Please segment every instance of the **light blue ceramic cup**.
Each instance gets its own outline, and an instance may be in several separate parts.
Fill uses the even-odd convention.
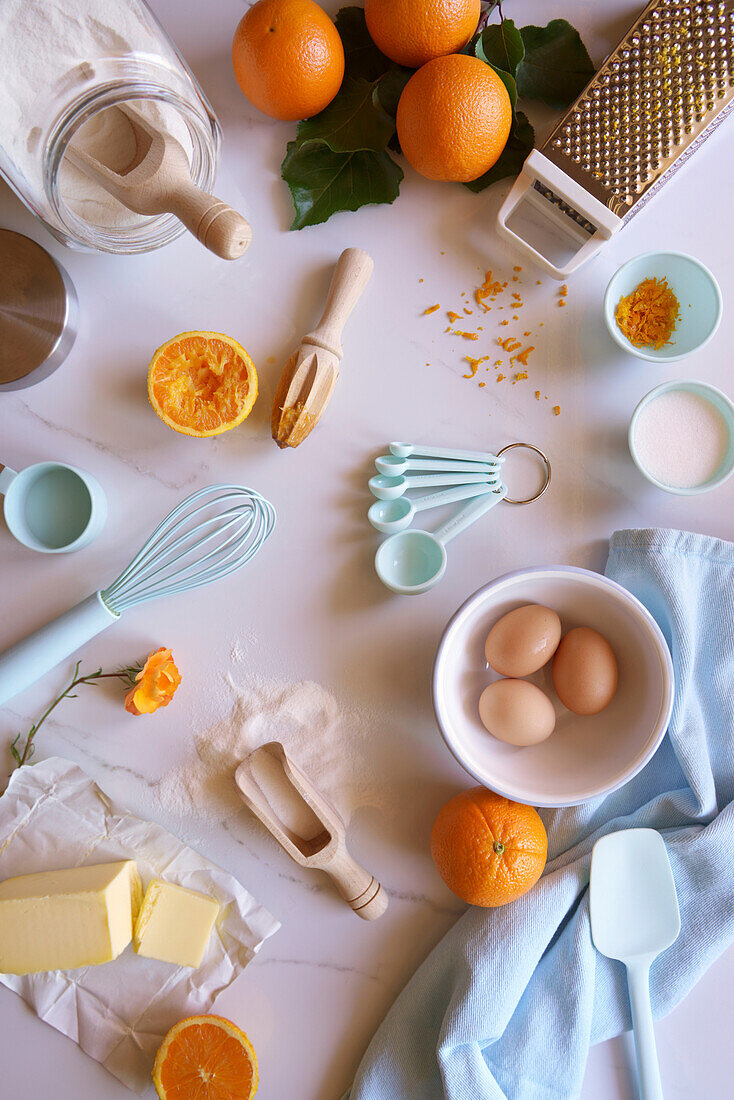
[[[694,380],[681,380],[663,383],[649,391],[636,406],[631,418],[628,431],[628,443],[631,456],[637,467],[646,479],[659,488],[674,495],[689,496],[701,494],[719,486],[734,473],[734,405],[725,393],[714,386]],[[657,479],[645,466],[639,454],[635,440],[638,419],[641,411],[662,394],[675,391],[683,391],[693,393],[711,403],[721,414],[729,430],[729,445],[718,471],[706,481],[698,485],[681,487],[671,486]]]
[[[96,479],[81,469],[58,462],[44,462],[32,465],[17,473],[6,466],[0,466],[0,492],[4,497],[3,512],[8,529],[17,540],[30,549],[45,553],[64,553],[79,550],[91,543],[103,529],[108,514],[105,494]]]
[[[701,262],[688,254],[677,252],[649,252],[633,258],[619,268],[610,281],[605,294],[603,308],[605,322],[610,335],[622,349],[639,358],[653,362],[669,363],[683,359],[706,345],[718,328],[722,313],[722,294],[715,277]],[[630,294],[646,278],[665,279],[680,303],[680,316],[670,344],[658,350],[636,347],[622,334],[614,315],[620,298]]]

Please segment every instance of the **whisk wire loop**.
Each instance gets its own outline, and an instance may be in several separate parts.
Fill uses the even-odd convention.
[[[181,593],[222,578],[244,566],[257,552],[272,532],[276,518],[274,506],[256,491],[236,485],[212,485],[196,491],[179,504],[165,517],[117,579],[101,593],[104,603],[116,614],[153,598]]]

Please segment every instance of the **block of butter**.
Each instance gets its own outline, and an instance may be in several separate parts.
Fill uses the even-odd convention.
[[[142,900],[142,885],[134,860],[124,860],[105,864],[29,874],[7,879],[0,883],[0,973],[24,974],[101,964],[115,959],[131,941],[133,928]]]
[[[147,889],[134,931],[134,949],[139,955],[177,965],[196,968],[200,965],[220,908],[218,902],[212,898],[189,889],[159,879],[151,881]]]

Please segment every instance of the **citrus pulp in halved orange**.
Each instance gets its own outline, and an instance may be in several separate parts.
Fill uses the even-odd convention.
[[[246,1034],[228,1020],[215,1015],[201,1015],[187,1018],[175,1025],[167,1034],[157,1054],[153,1072],[155,1088],[161,1100],[252,1100],[258,1089],[258,1069],[255,1051]]]
[[[217,435],[240,424],[250,413],[258,394],[257,372],[249,354],[238,342],[223,334],[213,332],[193,331],[178,335],[158,348],[151,361],[148,373],[148,392],[150,403],[161,420],[174,430],[190,436],[205,437]]]

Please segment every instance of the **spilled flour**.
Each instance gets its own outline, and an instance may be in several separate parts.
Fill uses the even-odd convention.
[[[379,805],[381,788],[372,754],[376,719],[368,713],[344,704],[319,684],[309,681],[285,682],[257,677],[238,670],[239,682],[229,674],[226,679],[231,698],[229,712],[216,725],[194,733],[195,755],[177,769],[160,778],[159,795],[164,808],[178,816],[194,816],[208,824],[217,824],[242,812],[243,804],[234,785],[233,775],[239,762],[255,748],[269,741],[281,741],[296,765],[333,804],[347,822],[358,807]]]

